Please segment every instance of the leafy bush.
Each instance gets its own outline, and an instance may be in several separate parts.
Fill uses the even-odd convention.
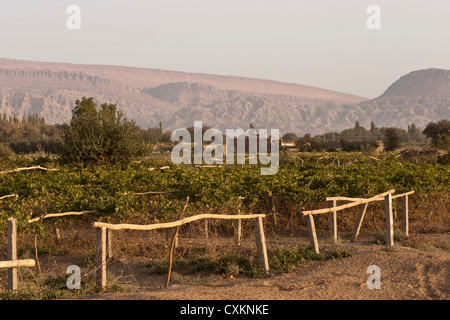
[[[129,121],[121,110],[118,110],[116,105],[103,103],[99,108],[92,98],[87,99],[83,97],[82,101],[76,100],[72,118],[70,125],[64,132],[61,150],[61,160],[65,163],[89,164],[108,163],[129,162],[133,157],[141,155],[145,152],[145,145],[141,135],[139,127],[133,121]]]
[[[13,154],[14,156],[14,151],[6,144],[2,143],[0,143],[0,160],[5,160],[9,159]]]
[[[299,263],[304,262],[316,260],[323,260],[344,258],[353,256],[353,254],[347,251],[341,251],[337,249],[334,249],[330,251],[317,254],[310,246],[299,246],[296,248],[291,249],[285,248],[280,248],[270,253],[270,259],[269,263],[271,267],[279,271],[287,273],[292,271]]]
[[[373,233],[373,237],[374,237],[376,243],[379,244],[383,245],[387,243],[386,231],[377,231]],[[394,240],[395,242],[399,241],[406,236],[405,235],[405,234],[399,231],[395,230],[394,231]]]

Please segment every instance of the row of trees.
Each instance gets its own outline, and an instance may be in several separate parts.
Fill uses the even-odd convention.
[[[144,130],[137,126],[134,121],[128,120],[122,111],[118,109],[117,105],[105,103],[99,106],[93,99],[83,97],[82,100],[76,100],[70,125],[47,125],[44,119],[36,115],[31,115],[27,118],[8,117],[4,113],[0,118],[0,157],[9,148],[16,152],[48,151],[60,154],[60,158],[63,162],[88,163],[95,163],[126,162],[137,156],[141,156],[151,152],[151,147],[165,142],[171,142],[171,131],[163,132],[162,123],[157,127]],[[372,122],[369,131],[356,122],[354,128],[344,130],[340,132],[332,132],[312,137],[309,133],[300,138],[293,133],[286,133],[282,139],[287,142],[294,142],[300,151],[333,151],[339,149],[346,151],[370,151],[379,147],[379,141],[383,141],[386,150],[393,150],[399,147],[401,143],[423,143],[430,139],[433,146],[446,149],[450,149],[450,120],[442,120],[429,123],[423,131],[412,123],[406,130],[396,128],[379,128]],[[193,126],[187,130],[193,131]],[[202,130],[210,128],[206,126]]]
[[[408,125],[407,130],[393,127],[385,128],[387,127],[377,128],[372,120],[369,131],[356,122],[354,128],[346,129],[340,132],[331,132],[321,135],[317,135],[313,137],[309,134],[299,137],[294,133],[286,133],[283,137],[283,141],[290,142],[295,142],[300,151],[322,151],[324,150],[333,151],[339,148],[345,151],[370,151],[379,147],[378,141],[382,141],[386,150],[395,150],[402,144],[426,144],[430,138],[433,146],[441,148],[447,149],[449,145],[448,139],[450,139],[449,128],[449,120],[441,120],[435,123],[433,122],[429,123],[423,131],[414,124]]]
[[[41,151],[50,152],[57,152],[57,145],[60,143],[63,130],[64,125],[47,125],[44,118],[39,116],[36,114],[32,114],[27,117],[8,116],[4,112],[0,117],[0,144],[3,150],[9,149],[9,152],[25,153]]]

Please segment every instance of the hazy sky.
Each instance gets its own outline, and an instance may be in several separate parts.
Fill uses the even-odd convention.
[[[444,0],[192,0],[38,0],[0,0],[0,57],[31,60],[94,64],[108,64],[262,78],[308,85],[373,98],[383,93],[391,83],[410,71],[432,67],[450,69],[450,0]],[[66,26],[67,15],[66,10],[69,5],[78,5],[81,10],[81,30],[69,30]],[[366,12],[369,5],[378,5],[381,10],[381,30],[369,30],[365,24],[370,15]]]

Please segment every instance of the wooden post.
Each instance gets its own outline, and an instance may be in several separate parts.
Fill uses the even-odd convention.
[[[274,225],[277,226],[277,212],[276,210],[274,198],[272,196],[272,210],[274,222]]]
[[[267,274],[269,271],[269,266],[267,252],[264,232],[263,227],[263,221],[261,217],[257,217],[259,218],[254,219],[254,227],[255,237],[258,254],[258,258],[260,266],[264,268]]]
[[[174,249],[176,248],[176,244],[178,241],[178,231],[179,233],[180,226],[178,225],[175,229],[173,236],[169,253],[169,264],[168,273],[166,281],[165,287],[168,287],[170,282],[172,266]],[[185,204],[182,210],[178,216],[178,220],[180,220],[183,216],[188,204],[189,200],[189,196],[187,196]]]
[[[330,223],[331,233],[333,237],[333,242],[336,243],[337,243],[337,213],[336,211],[332,211],[329,215],[330,219]],[[329,202],[329,206],[332,208],[336,207],[336,200],[332,200]]]
[[[179,236],[178,232],[177,232],[174,237],[174,241],[173,245],[175,249],[179,247]]]
[[[209,232],[208,219],[205,219],[204,222],[204,235],[205,239],[208,239],[209,237]]]
[[[392,194],[389,194],[385,196],[385,205],[386,225],[386,245],[390,247],[394,246],[394,236],[393,221],[392,200]]]
[[[238,245],[239,246],[241,245],[242,229],[242,219],[238,219],[237,221],[236,219],[236,228],[234,236],[234,243]]]
[[[8,242],[8,259],[14,263],[17,259],[17,220],[13,218],[9,218],[7,222]],[[8,269],[8,290],[17,290],[18,286],[18,280],[17,267],[13,267]]]
[[[96,269],[97,284],[103,289],[107,286],[106,272],[106,260],[107,252],[106,248],[107,244],[107,229],[104,227],[97,229],[97,250],[96,263],[97,271]]]
[[[363,203],[361,207],[357,221],[354,229],[352,238],[351,242],[356,242],[358,236],[361,228],[362,224],[366,211],[368,204],[369,203]]]
[[[55,230],[56,242],[59,243],[61,239],[60,231],[59,228],[55,228]]]
[[[242,221],[243,220],[240,219],[236,220],[235,225],[235,244],[239,246],[241,245],[241,241],[242,227]]]
[[[112,236],[113,231],[109,229],[107,229],[106,234],[106,256],[107,260],[111,259],[113,255],[112,244],[112,240],[113,234]]]
[[[0,269],[3,268],[10,268],[29,267],[33,267],[37,264],[36,263],[34,259],[23,259],[25,260],[5,261],[0,261]]]
[[[312,246],[317,254],[320,253],[318,244],[316,232],[315,228],[314,219],[312,214],[308,214],[306,217],[308,225],[310,240]]]
[[[37,237],[37,233],[35,233],[34,238],[34,246],[35,254],[35,258],[37,265],[39,273],[41,273],[40,263],[39,261],[38,254]]]
[[[241,244],[242,225],[242,223],[241,219],[237,219],[235,223],[235,229],[234,240],[236,245],[240,246]],[[240,209],[238,209],[237,214],[240,215]]]
[[[409,236],[409,210],[408,195],[405,195],[402,200],[402,232],[406,235],[404,236]]]

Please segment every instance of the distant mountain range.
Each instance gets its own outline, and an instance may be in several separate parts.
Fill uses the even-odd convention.
[[[162,120],[164,130],[192,126],[195,121],[202,121],[206,125],[223,130],[240,128],[247,129],[251,122],[256,128],[279,129],[281,133],[294,132],[301,135],[307,133],[315,134],[342,130],[353,126],[356,120],[363,126],[368,126],[371,120],[378,126],[393,126],[406,128],[411,122],[422,128],[429,122],[450,118],[450,70],[432,69],[414,71],[402,77],[391,85],[380,97],[371,100],[366,98],[303,85],[251,78],[202,74],[129,67],[24,61],[0,58],[0,113],[15,114],[20,117],[35,113],[44,117],[48,123],[62,123],[70,121],[74,101],[83,97],[93,97],[100,104],[104,102],[114,103],[139,125],[144,128],[157,126]]]

